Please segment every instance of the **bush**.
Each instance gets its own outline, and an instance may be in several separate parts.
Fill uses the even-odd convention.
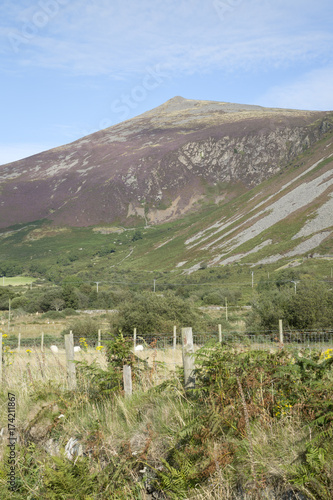
[[[48,311],[42,315],[42,319],[51,319],[53,320],[58,319],[62,319],[66,317],[66,316],[63,312],[55,311]]]
[[[98,334],[98,329],[99,329],[97,321],[89,317],[82,319],[78,319],[70,323],[68,327],[60,333],[63,336],[69,334],[71,330],[74,336],[74,340],[77,344],[80,338],[85,338],[87,343],[89,344],[95,345],[95,342],[97,342]]]
[[[283,319],[287,327],[297,329],[309,329],[330,327],[333,322],[333,294],[326,284],[309,279],[304,279],[297,283],[296,294],[294,286],[280,286],[272,290],[266,290],[259,294],[258,298],[252,303],[252,310],[248,318],[247,324],[248,328],[252,329],[257,327],[267,329],[277,329],[279,319]]]
[[[117,315],[111,317],[111,329],[114,331],[121,330],[124,335],[133,335],[133,330],[135,327],[140,335],[144,335],[152,333],[164,333],[171,332],[174,325],[181,327],[194,326],[197,330],[202,327],[203,323],[202,316],[194,306],[192,301],[185,300],[177,296],[172,292],[167,292],[163,295],[151,292],[143,292],[145,293],[135,294],[131,299],[120,305]]]
[[[67,316],[72,316],[72,315],[74,316],[80,314],[78,313],[77,313],[75,309],[70,308],[66,308],[61,312]]]

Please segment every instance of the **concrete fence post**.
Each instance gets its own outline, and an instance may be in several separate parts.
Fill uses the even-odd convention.
[[[68,386],[70,390],[74,390],[76,387],[76,373],[74,361],[74,343],[73,334],[71,330],[70,334],[66,335],[65,336],[66,363],[67,367],[67,372]]]
[[[222,343],[222,328],[221,324],[218,324],[218,329],[219,343]]]
[[[101,345],[101,329],[99,329],[98,332],[98,339],[97,346],[100,347]]]
[[[3,355],[2,338],[2,332],[0,332],[0,386],[2,383],[2,379],[3,361]]]
[[[137,330],[138,329],[134,328],[133,335],[133,348],[135,352],[136,344]]]
[[[195,379],[194,375],[195,365],[195,361],[193,356],[194,352],[193,338],[192,327],[182,328],[181,332],[182,334],[182,353],[183,359],[184,375],[185,389],[193,389],[195,386]]]
[[[129,365],[124,365],[123,368],[123,376],[124,392],[126,397],[130,397],[132,394],[132,381],[131,366]]]
[[[281,319],[279,321],[279,340],[280,344],[283,344],[284,343],[283,330],[283,323]]]
[[[173,329],[173,347],[174,351],[176,349],[177,341],[177,337],[176,326],[174,326]]]

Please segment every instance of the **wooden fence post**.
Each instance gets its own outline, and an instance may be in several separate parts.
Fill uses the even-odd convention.
[[[42,332],[41,335],[41,352],[43,352],[44,344],[44,332]]]
[[[70,334],[65,335],[65,346],[66,354],[67,374],[68,384],[69,390],[72,390],[76,388],[76,376],[74,360],[74,343],[73,334],[71,330]]]
[[[132,395],[132,381],[131,366],[129,365],[124,365],[123,368],[123,380],[125,396],[128,397]]]
[[[194,372],[195,368],[195,363],[193,355],[194,351],[193,340],[192,327],[182,328],[181,332],[182,334],[182,353],[183,359],[184,375],[185,389],[190,389],[194,388],[195,384]]]
[[[177,339],[176,326],[174,326],[173,329],[173,347],[174,351],[176,349]]]
[[[98,339],[97,346],[100,347],[101,345],[101,329],[99,329],[98,332]]]
[[[135,352],[136,344],[137,330],[138,329],[134,328],[133,337],[133,345],[134,347],[133,348]]]
[[[218,329],[219,343],[222,343],[222,328],[221,324],[218,324]]]
[[[17,352],[20,352],[21,338],[21,332],[19,332],[18,335],[18,343]]]
[[[283,344],[284,343],[283,332],[283,323],[281,319],[279,321],[279,340],[280,344]]]

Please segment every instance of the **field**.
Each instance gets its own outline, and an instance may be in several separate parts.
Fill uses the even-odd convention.
[[[18,276],[12,277],[2,276],[0,279],[0,286],[21,286],[30,285],[36,281],[36,278],[34,278],[26,276]]]

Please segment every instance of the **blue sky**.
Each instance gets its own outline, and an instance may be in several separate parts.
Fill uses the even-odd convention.
[[[0,144],[0,164],[19,159],[50,148],[71,142],[85,135],[128,119],[154,107],[177,95],[189,98],[255,104],[271,107],[328,110],[333,110],[333,0],[139,0],[16,0],[2,0],[0,7],[1,109]]]

